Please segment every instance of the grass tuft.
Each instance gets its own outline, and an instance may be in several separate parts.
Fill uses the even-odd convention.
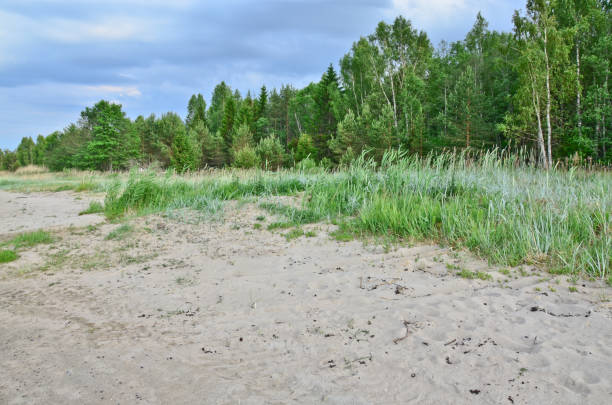
[[[95,201],[91,201],[93,202],[90,202],[89,206],[86,210],[79,212],[79,215],[86,215],[90,214],[103,213],[104,211],[104,207],[101,202]]]
[[[285,237],[287,241],[290,241],[298,238],[304,236],[304,232],[303,230],[299,228],[295,228],[284,234],[284,238]]]
[[[15,260],[19,257],[18,256],[16,252],[12,250],[0,250],[0,263],[7,263]]]
[[[123,224],[112,231],[105,237],[105,240],[123,240],[133,232],[133,228],[131,225],[127,224]]]
[[[18,235],[2,245],[13,245],[15,249],[26,248],[32,247],[39,244],[46,244],[53,243],[54,239],[49,232],[40,230],[38,231],[29,232]]]
[[[484,281],[493,279],[491,278],[493,277],[489,274],[481,271],[475,272],[464,269],[463,269],[457,273],[458,276],[467,279],[479,279]]]

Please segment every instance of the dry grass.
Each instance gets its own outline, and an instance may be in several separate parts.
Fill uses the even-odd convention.
[[[18,168],[15,172],[15,175],[22,176],[28,176],[42,174],[49,173],[49,170],[45,167],[38,166],[34,165],[29,165],[22,167]]]

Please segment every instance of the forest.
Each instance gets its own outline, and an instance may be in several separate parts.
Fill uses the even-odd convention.
[[[489,151],[494,150],[523,150],[528,163],[550,168],[560,164],[609,165],[612,161],[612,137],[609,131],[612,103],[608,82],[612,57],[612,24],[609,0],[528,0],[523,11],[514,11],[512,32],[493,32],[479,13],[472,28],[461,41],[433,46],[427,34],[400,15],[391,23],[380,22],[374,32],[354,42],[351,49],[340,59],[338,72],[331,63],[319,81],[298,89],[288,84],[270,90],[264,85],[257,94],[242,94],[224,82],[217,84],[208,104],[202,94],[195,94],[188,100],[186,119],[174,112],[129,119],[120,105],[104,100],[84,109],[76,122],[46,136],[24,137],[15,151],[0,150],[0,170],[12,170],[32,164],[58,171],[68,168],[99,170],[123,170],[134,166],[172,168],[179,172],[192,171],[207,167],[264,168],[320,166],[330,168],[348,164],[363,154],[375,161],[380,161],[387,150],[399,148],[411,154],[424,155],[451,150]]]

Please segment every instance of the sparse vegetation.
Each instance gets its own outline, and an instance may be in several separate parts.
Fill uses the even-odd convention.
[[[53,243],[54,239],[49,232],[41,230],[37,230],[39,231],[28,232],[18,235],[8,241],[3,243],[2,246],[12,245],[16,249],[27,248],[32,247],[39,244],[46,244]]]
[[[476,272],[467,270],[465,269],[460,270],[462,271],[457,272],[457,275],[463,278],[470,279],[479,279],[484,281],[493,279],[491,278],[493,277],[489,274],[481,271]]]
[[[112,231],[104,238],[107,240],[122,240],[124,239],[132,233],[133,229],[132,225],[127,224],[123,224]]]
[[[290,241],[298,238],[305,235],[303,230],[299,228],[295,228],[284,234],[284,238],[285,237],[287,241]]]

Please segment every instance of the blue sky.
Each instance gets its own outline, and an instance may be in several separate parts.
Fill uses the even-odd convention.
[[[299,87],[318,80],[330,62],[336,64],[359,37],[370,34],[380,20],[391,21],[400,14],[411,20],[416,27],[426,31],[435,45],[442,39],[450,41],[460,40],[471,27],[479,10],[489,22],[491,29],[510,31],[513,9],[524,8],[524,0],[340,0],[336,1],[314,0],[234,0],[216,1],[170,0],[2,0],[0,7],[0,148],[14,149],[23,136],[47,135],[77,120],[81,111],[102,98],[121,103],[130,118],[173,111],[184,117],[188,98],[194,93],[202,93],[208,101],[215,85],[223,80],[243,94],[248,90],[256,93],[263,83],[270,88],[286,83]]]

